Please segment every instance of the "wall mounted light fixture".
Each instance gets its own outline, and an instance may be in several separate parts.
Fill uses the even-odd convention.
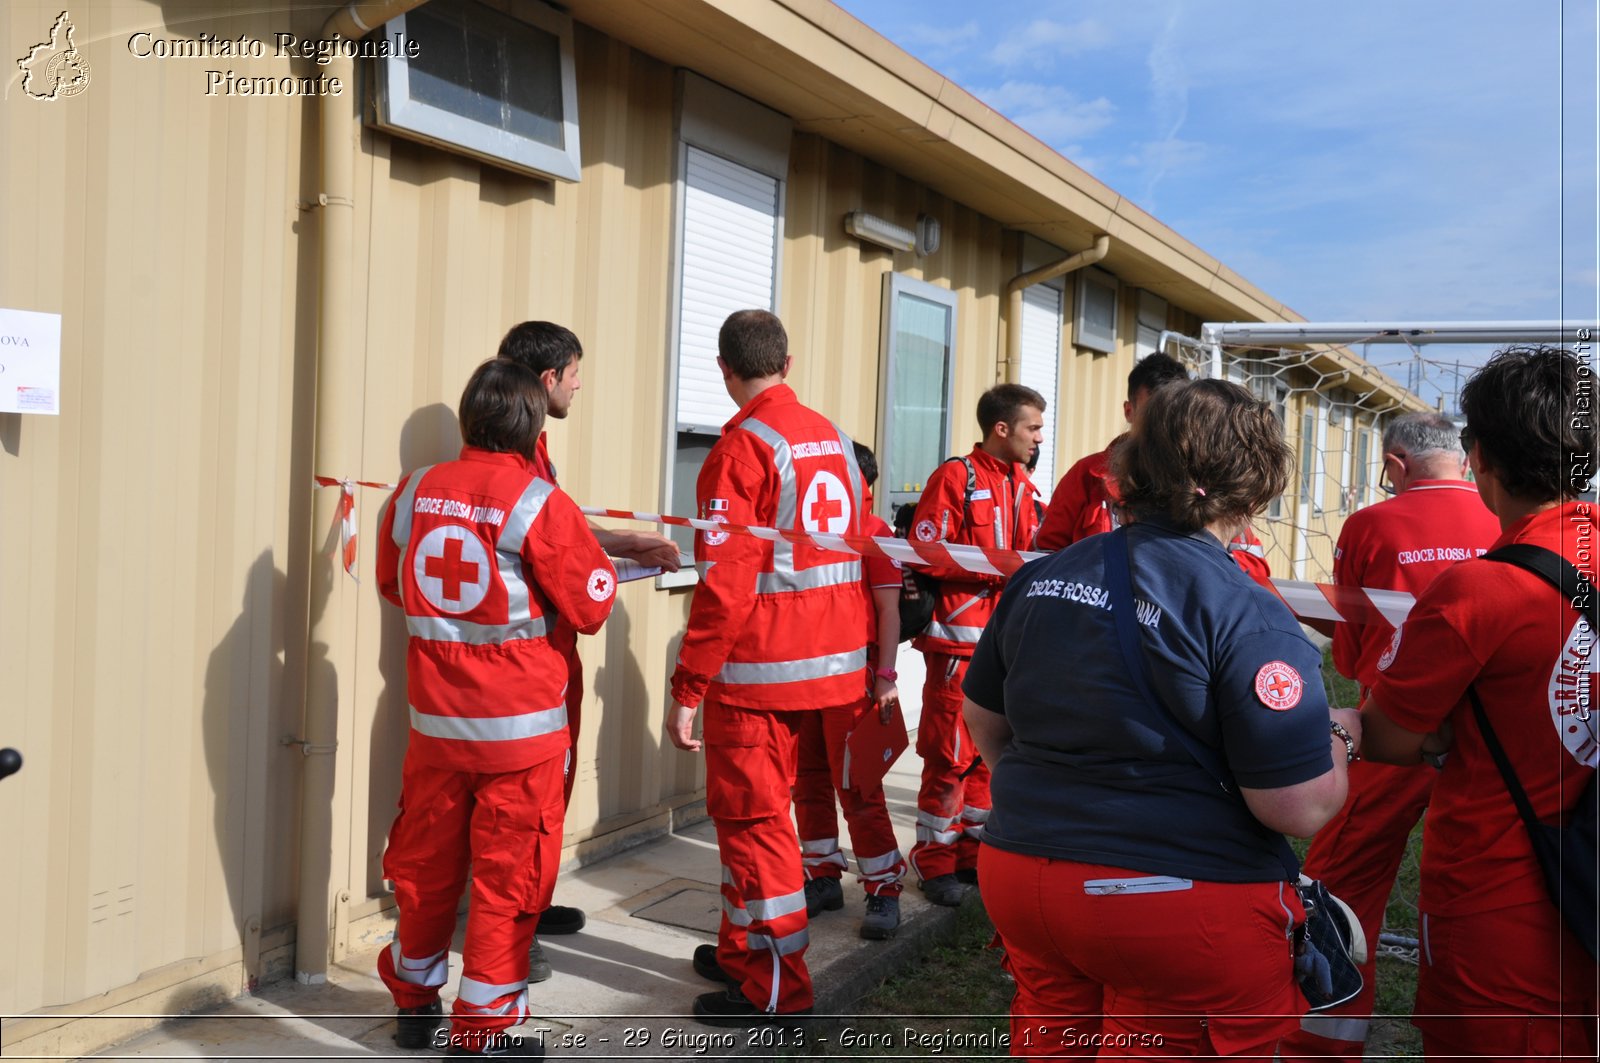
[[[911,251],[917,247],[917,234],[911,229],[897,225],[884,219],[862,211],[851,211],[844,216],[844,227],[846,232],[861,241],[897,251]]]

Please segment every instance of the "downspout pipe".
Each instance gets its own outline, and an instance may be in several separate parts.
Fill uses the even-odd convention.
[[[336,647],[346,643],[355,597],[339,576],[336,556],[320,548],[337,519],[339,494],[331,489],[313,493],[306,683],[300,748],[303,752],[295,972],[301,983],[323,983],[332,959],[333,899],[336,893],[333,846],[337,783],[340,694],[351,689],[351,676],[338,674]],[[319,283],[315,402],[314,472],[356,478],[360,473],[363,376],[361,349],[353,338],[354,190],[355,161],[360,149],[359,93],[354,58],[336,54],[328,64],[327,77],[338,77],[346,92],[318,97],[320,188],[311,205],[319,211]],[[423,0],[368,0],[350,3],[333,14],[322,27],[321,39],[359,40],[381,24],[419,5]]]
[[[1091,248],[1014,277],[1007,282],[1004,288],[1007,315],[1006,348],[998,376],[1004,381],[1012,383],[1020,382],[1022,293],[1027,287],[1056,278],[1101,261],[1108,253],[1111,239],[1108,234],[1098,235]]]

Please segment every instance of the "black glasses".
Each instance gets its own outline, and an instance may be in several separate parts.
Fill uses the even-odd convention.
[[[1461,429],[1459,435],[1459,441],[1461,448],[1464,453],[1470,453],[1475,440],[1475,436],[1470,427],[1468,426]]]

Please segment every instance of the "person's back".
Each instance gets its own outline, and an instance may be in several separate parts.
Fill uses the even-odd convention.
[[[1420,593],[1451,566],[1484,553],[1499,534],[1499,524],[1468,480],[1455,426],[1440,413],[1412,413],[1391,420],[1383,436],[1383,471],[1398,493],[1392,498],[1353,513],[1342,527],[1335,553],[1334,582],[1343,587]],[[1313,840],[1305,860],[1305,873],[1321,881],[1357,915],[1368,941],[1377,941],[1393,885],[1412,833],[1429,802],[1435,773],[1364,761],[1351,765],[1347,803]],[[1282,1055],[1285,1061],[1332,1058],[1357,1063],[1362,1057],[1379,974],[1374,950],[1362,968],[1364,989],[1349,1003],[1303,1019],[1302,1029],[1286,1040]],[[1370,622],[1336,624],[1331,654],[1338,670],[1370,691],[1394,636],[1394,626],[1378,618]]]
[[[1222,544],[1204,532],[1186,534],[1147,519],[1107,539],[1098,535],[1020,569],[994,620],[997,654],[1005,665],[1004,706],[1014,734],[992,784],[994,806],[983,837],[1013,851],[1212,881],[1260,881],[1283,877],[1276,849],[1235,794],[1224,793],[1183,747],[1166,737],[1154,707],[1146,706],[1117,647],[1103,553],[1108,548],[1128,550],[1151,684],[1199,742],[1225,753],[1240,786],[1269,788],[1327,758],[1326,717],[1319,689],[1307,688],[1298,712],[1266,711],[1256,688],[1257,673],[1269,662],[1286,660],[1304,676],[1316,677],[1317,655],[1282,602],[1239,571]],[[1063,647],[1074,647],[1070,683],[1035,662],[1062,659]],[[1319,711],[1314,743],[1294,742]]]
[[[706,752],[707,809],[716,827],[723,872],[723,913],[716,945],[695,950],[694,969],[729,988],[697,997],[692,1014],[706,1024],[742,1027],[809,1011],[815,998],[804,959],[808,939],[800,852],[790,808],[800,733],[809,715],[858,703],[866,686],[866,628],[859,556],[763,536],[702,531],[695,545],[700,574],[671,682],[667,735],[677,749]],[[792,365],[782,324],[768,311],[748,310],[729,315],[719,334],[719,368],[739,411],[711,450],[696,483],[700,517],[732,524],[827,534],[857,534],[864,490],[849,438],[823,416],[802,406],[784,381]],[[703,740],[692,737],[702,700],[705,706]]]
[[[965,682],[964,719],[985,761],[993,765],[993,809],[982,832],[980,886],[1018,987],[1011,1011],[1013,1053],[1056,1058],[1087,1046],[1156,1047],[1175,1055],[1245,1055],[1269,1058],[1306,1003],[1294,979],[1291,940],[1303,910],[1291,884],[1297,869],[1279,833],[1309,834],[1338,809],[1360,724],[1353,711],[1330,714],[1319,680],[1320,658],[1282,601],[1241,574],[1223,545],[1285,487],[1290,456],[1273,412],[1234,383],[1206,380],[1163,387],[1113,460],[1131,523],[1029,564],[1014,575],[976,649]],[[1238,446],[1248,446],[1256,461],[1235,461]]]
[[[1532,843],[1478,721],[1477,701],[1540,823],[1564,823],[1593,777],[1600,751],[1600,719],[1595,713],[1594,633],[1571,599],[1536,575],[1492,556],[1510,544],[1546,554],[1595,579],[1594,543],[1600,534],[1593,503],[1583,499],[1594,470],[1595,435],[1592,409],[1582,397],[1593,370],[1570,353],[1552,348],[1512,348],[1496,354],[1461,390],[1462,436],[1483,500],[1502,526],[1489,557],[1463,561],[1438,576],[1423,592],[1379,661],[1377,678],[1363,709],[1363,752],[1370,758],[1416,770],[1423,755],[1447,754],[1425,820],[1419,907],[1426,950],[1413,1014],[1429,1057],[1468,1054],[1491,1058],[1595,1059],[1595,1019],[1600,970],[1552,901]]]

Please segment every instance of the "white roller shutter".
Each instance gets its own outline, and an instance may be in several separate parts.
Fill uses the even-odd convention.
[[[1059,355],[1061,342],[1061,292],[1045,284],[1038,284],[1024,289],[1022,302],[1020,383],[1041,393],[1047,403],[1044,418],[1044,435],[1039,462],[1032,477],[1043,498],[1048,499],[1056,482],[1054,458],[1057,448]]]
[[[727,395],[716,362],[718,333],[725,318],[736,310],[756,308],[774,310],[778,221],[778,180],[695,147],[686,144],[687,164],[683,228],[682,274],[678,360],[677,429],[716,433],[738,410]]]

